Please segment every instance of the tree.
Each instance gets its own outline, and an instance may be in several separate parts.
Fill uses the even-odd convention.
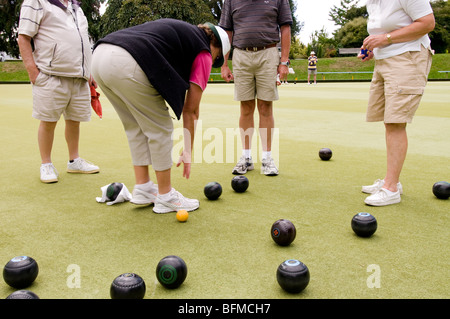
[[[203,0],[205,3],[209,8],[217,24],[219,22],[221,14],[223,4],[223,0]]]
[[[0,51],[4,51],[8,52],[11,56],[18,57],[19,55],[19,50],[17,42],[17,32],[20,10],[21,5],[24,0],[0,0]]]
[[[110,0],[107,8],[101,19],[101,23],[100,32],[102,37],[112,32],[125,28],[141,24],[146,22],[164,18],[171,18],[185,21],[192,24],[199,24],[215,20],[214,16],[210,9],[204,0]]]
[[[342,27],[348,22],[361,14],[358,10],[356,5],[360,0],[341,0],[339,7],[335,5],[331,8],[329,14],[331,22],[332,21],[337,25]],[[366,14],[367,16],[367,11]]]
[[[325,28],[323,28],[319,31],[314,31],[311,35],[311,40],[307,47],[306,54],[308,57],[311,51],[315,51],[315,55],[319,58],[325,57],[327,58],[332,57],[337,55],[336,47],[336,43],[333,38],[329,38]]]
[[[289,55],[290,60],[291,59],[304,58],[307,56],[306,53],[306,46],[302,43],[298,37],[292,37]]]
[[[88,23],[88,32],[93,42],[95,42],[99,39],[100,29],[100,14],[99,9],[100,11],[100,5],[107,0],[77,0],[81,3],[81,7],[87,19]]]
[[[343,26],[335,32],[335,38],[338,43],[339,47],[348,48],[360,48],[364,40],[368,36],[367,27],[367,19],[363,17],[358,17],[348,22]]]
[[[333,33],[337,46],[349,48],[360,47],[365,37],[368,37],[367,26],[367,21],[368,15],[366,6],[358,7],[357,4],[359,0],[340,0],[340,6],[333,6],[330,10],[329,14],[330,18],[337,25],[341,27]]]
[[[289,0],[289,3],[292,15],[293,23],[291,27],[291,40],[294,44],[295,40],[295,36],[299,34],[304,26],[304,22],[301,22],[297,21],[296,14],[295,15],[297,8],[297,2],[292,0]]]
[[[432,1],[431,4],[434,14],[436,23],[435,28],[429,35],[431,40],[431,45],[434,50],[438,53],[448,53],[450,49],[450,4],[448,1],[440,0]]]

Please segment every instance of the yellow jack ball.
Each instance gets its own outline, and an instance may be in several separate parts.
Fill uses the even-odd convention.
[[[189,213],[185,210],[179,210],[176,215],[177,220],[181,222],[186,222],[189,216]]]

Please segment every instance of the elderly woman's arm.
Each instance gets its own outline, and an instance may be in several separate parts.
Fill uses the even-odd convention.
[[[177,164],[177,167],[183,163],[183,177],[189,178],[190,175],[192,147],[193,147],[196,122],[199,117],[199,108],[202,95],[203,91],[198,84],[190,83],[190,87],[186,95],[185,103],[183,109],[183,116],[184,138],[184,146],[183,151],[181,155]]]

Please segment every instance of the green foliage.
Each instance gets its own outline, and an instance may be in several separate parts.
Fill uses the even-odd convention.
[[[19,50],[17,42],[17,33],[13,30],[17,30],[21,5],[24,0],[10,0],[8,1],[1,1],[0,4],[0,51],[6,51],[11,55],[15,57],[19,57]]]
[[[374,68],[374,60],[366,62],[362,62],[354,56],[349,57],[319,58],[318,67],[318,72],[372,72]],[[450,79],[450,74],[439,73],[438,71],[450,71],[450,54],[434,54],[430,73],[428,78],[433,80],[440,79],[445,80]],[[293,82],[296,78],[299,81],[307,79],[307,68],[308,62],[306,58],[309,54],[308,47],[304,46],[301,52],[303,58],[299,59],[291,59],[291,66],[294,70],[296,74],[288,74],[288,80]],[[369,73],[365,73],[361,74],[334,74],[325,76],[325,80],[351,80],[353,75],[355,80],[370,80],[373,76]],[[220,68],[212,69],[212,73],[211,77],[215,83],[222,81],[220,74]],[[318,75],[318,80],[323,80],[323,75]],[[228,61],[229,67],[232,68],[232,62]]]
[[[218,23],[220,19],[222,9],[223,1],[224,0],[203,0],[208,7],[209,7],[209,11],[211,12],[214,17],[215,22]]]
[[[304,22],[301,22],[297,20],[296,15],[297,5],[297,1],[289,0],[289,2],[290,8],[292,13],[293,23],[291,27],[291,38],[293,42],[294,40],[296,35],[298,35],[301,31],[304,26]]]
[[[170,18],[182,20],[192,24],[200,24],[208,21],[217,24],[220,19],[223,2],[223,0],[109,0],[107,9],[101,19],[100,26],[100,33],[102,37],[112,32],[125,28],[162,18]],[[290,7],[293,14],[293,24],[291,28],[292,38],[301,31],[304,23],[296,20],[295,13],[297,5],[295,1],[289,0]]]
[[[97,41],[99,38],[100,29],[99,31],[100,19],[100,5],[108,0],[77,0],[81,3],[81,7],[87,19],[88,23],[88,32],[93,42]]]
[[[323,29],[319,31],[314,31],[311,36],[311,40],[306,49],[305,56],[309,56],[311,51],[315,51],[317,57],[319,58],[328,57],[326,58],[337,56],[337,52],[336,47],[337,44],[333,38],[328,37],[328,33],[326,32],[325,28],[321,28]]]
[[[335,40],[339,43],[339,47],[348,48],[353,48],[360,47],[364,39],[368,36],[367,27],[367,19],[363,17],[358,17],[348,22],[338,30],[335,34]]]
[[[289,56],[290,59],[294,59],[303,58],[307,57],[306,46],[302,43],[298,37],[293,37],[291,43],[290,49]]]
[[[435,18],[436,23],[435,28],[429,35],[432,42],[432,48],[438,53],[448,53],[450,49],[450,2],[442,0],[437,0],[437,1],[430,2],[434,12]]]
[[[330,18],[336,25],[343,26],[348,22],[363,13],[363,11],[359,11],[356,6],[359,0],[340,0],[340,6],[335,5],[330,9],[329,16]]]
[[[318,68],[319,72],[358,72],[373,71],[374,61],[363,63],[354,56],[350,57],[324,58],[319,59]],[[15,62],[0,62],[0,82],[28,82],[29,78],[22,61]],[[450,75],[437,72],[440,71],[450,71],[450,54],[434,54],[433,61],[429,77],[429,79],[449,79]],[[291,59],[291,66],[294,70],[296,74],[290,74],[288,78],[291,81],[298,77],[298,80],[305,79],[307,75],[307,62],[306,57],[309,56],[308,47],[302,44],[299,44],[300,49],[299,54],[303,59]],[[215,81],[222,81],[220,74],[220,68],[213,68],[211,78]],[[351,79],[351,75],[329,75],[325,79],[335,79],[339,80]],[[355,76],[355,79],[370,79],[372,75],[366,74]],[[232,68],[232,62],[228,61],[230,68]]]
[[[192,24],[198,24],[210,21],[214,22],[215,19],[210,9],[204,0],[112,0],[101,19],[101,37],[118,30],[151,21],[163,18],[170,18],[182,20]]]

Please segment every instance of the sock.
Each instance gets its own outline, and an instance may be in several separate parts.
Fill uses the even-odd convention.
[[[72,160],[69,160],[70,163],[72,163],[78,159],[79,157],[76,158]]]
[[[142,190],[146,192],[150,192],[156,188],[154,183],[150,180],[149,182],[142,184],[136,184],[134,188]]]
[[[251,158],[251,149],[243,149],[242,154],[245,158]]]
[[[269,159],[271,156],[271,151],[263,151],[262,154],[262,158],[265,159]]]
[[[48,163],[42,163],[41,166],[48,166],[52,165],[52,162]]]
[[[393,192],[385,188],[382,189],[389,195],[392,195],[396,193],[397,192]]]
[[[161,200],[165,201],[169,201],[171,198],[174,190],[172,187],[171,191],[167,192],[169,193],[164,194],[160,194],[158,195]]]

